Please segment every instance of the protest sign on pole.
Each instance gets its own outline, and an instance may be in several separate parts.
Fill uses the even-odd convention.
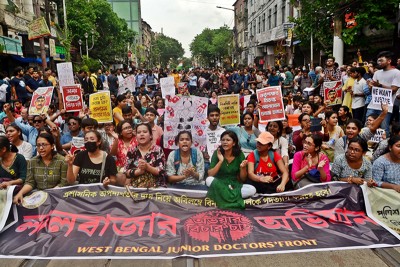
[[[281,120],[285,119],[285,112],[284,108],[282,95],[280,86],[272,86],[274,87],[269,87],[257,90],[257,96],[259,103],[260,107],[259,112],[259,118],[260,122],[265,123],[270,121],[274,121]]]
[[[231,95],[222,95],[218,96],[218,108],[219,106],[221,112],[220,115],[220,124],[221,126],[230,125],[236,125],[240,123],[240,113],[239,94],[235,94]]]
[[[91,113],[90,117],[97,120],[99,123],[103,123],[112,122],[113,120],[113,116],[111,106],[110,92],[108,91],[101,91],[103,92],[99,92],[91,94],[89,98],[89,106]]]
[[[207,118],[208,98],[192,96],[174,96],[166,100],[166,106],[164,114],[164,148],[172,149],[176,149],[175,138],[180,131],[186,130],[191,131],[193,138],[192,145],[198,148],[202,151],[205,151],[206,143],[206,131],[208,122]]]
[[[60,88],[67,85],[74,85],[75,83],[73,72],[73,67],[71,62],[67,62],[63,63],[58,63],[57,66],[57,72],[59,83]]]
[[[341,81],[333,81],[329,82],[323,82],[324,98],[327,105],[338,105],[342,104],[342,85]]]
[[[219,129],[214,131],[212,131],[207,128],[207,133],[206,131],[207,137],[207,151],[209,156],[211,157],[216,149],[219,147],[220,143],[220,138],[222,134],[225,130],[224,128]]]
[[[54,87],[53,89],[52,85],[51,87],[40,87],[35,90],[33,94],[29,109],[29,115],[38,115],[42,114],[47,113],[47,111],[51,102]]]
[[[161,88],[162,96],[164,99],[168,97],[166,96],[171,96],[169,97],[175,96],[175,87],[174,78],[171,76],[163,78],[160,79],[160,84]]]
[[[77,84],[76,85],[64,86],[60,87],[62,88],[62,94],[64,106],[64,109],[68,112],[72,112],[79,111],[83,109],[83,101],[82,96],[81,85]]]

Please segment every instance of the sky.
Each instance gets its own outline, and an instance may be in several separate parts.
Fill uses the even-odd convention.
[[[163,30],[164,35],[174,38],[180,42],[184,48],[186,57],[190,57],[191,53],[189,47],[195,36],[201,33],[204,28],[216,29],[226,24],[231,30],[234,25],[234,11],[217,8],[215,6],[220,6],[233,9],[234,0],[141,0],[141,9],[142,19],[146,21],[152,28],[153,32],[159,33]]]

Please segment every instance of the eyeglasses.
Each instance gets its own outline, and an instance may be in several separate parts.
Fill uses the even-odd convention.
[[[358,153],[362,152],[362,150],[355,148],[348,147],[348,150],[351,154],[353,152],[354,153]]]
[[[69,126],[76,125],[77,125],[77,123],[71,122],[66,124]]]
[[[42,123],[44,121],[42,120],[33,120],[34,123]]]
[[[311,122],[311,119],[302,119],[302,122]]]
[[[37,144],[37,147],[40,148],[45,148],[51,144],[42,143],[41,144]]]

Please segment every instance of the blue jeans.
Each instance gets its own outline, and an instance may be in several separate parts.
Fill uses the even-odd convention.
[[[386,131],[386,135],[389,136],[390,130],[389,128],[390,126],[391,119],[392,113],[387,113],[387,116],[386,114],[385,118],[381,124],[380,127]],[[367,119],[368,117],[369,116],[373,114],[380,115],[382,111],[381,110],[367,109],[366,116],[365,118]]]

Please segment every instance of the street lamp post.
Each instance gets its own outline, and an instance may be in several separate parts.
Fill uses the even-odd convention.
[[[92,28],[91,32],[92,38],[92,44],[90,48],[88,46],[88,40],[89,34],[86,32],[84,35],[86,43],[86,56],[89,57],[89,51],[93,49],[94,45],[94,31]]]
[[[81,48],[82,44],[82,40],[80,39],[79,38],[78,43],[80,47],[80,55],[82,59],[82,46]]]

